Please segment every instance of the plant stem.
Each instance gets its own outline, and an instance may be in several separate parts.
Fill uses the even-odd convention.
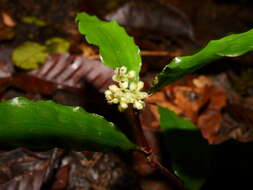
[[[126,112],[128,118],[132,127],[133,132],[135,136],[136,143],[140,146],[141,146],[140,150],[144,155],[145,153],[146,158],[151,166],[157,169],[163,173],[164,175],[168,177],[172,185],[178,190],[183,190],[185,189],[183,184],[181,180],[171,171],[170,171],[166,168],[156,159],[156,155],[153,152],[144,134],[144,132],[141,126],[141,124],[139,116],[139,111],[135,110],[132,105],[129,105],[129,107]]]
[[[136,143],[140,146],[141,146],[141,151],[148,155],[152,153],[152,150],[148,143],[143,131],[140,120],[139,115],[139,111],[135,110],[132,105],[129,105],[129,108],[127,110],[127,116],[129,120],[132,127],[133,132],[135,136]]]

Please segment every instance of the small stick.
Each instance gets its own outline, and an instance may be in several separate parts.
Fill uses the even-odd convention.
[[[141,55],[144,56],[167,56],[172,58],[177,56],[181,56],[182,54],[182,52],[180,51],[171,52],[165,51],[153,51],[141,50]],[[88,56],[88,58],[98,60],[100,59],[100,56],[98,55],[90,55],[92,56]]]
[[[141,50],[141,55],[144,56],[165,56],[172,57],[181,56],[182,54],[182,52],[180,51],[171,52],[165,51],[153,51]]]

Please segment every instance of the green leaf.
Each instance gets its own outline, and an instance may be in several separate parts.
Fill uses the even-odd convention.
[[[160,107],[159,106],[160,120],[160,124],[163,129],[170,130],[178,130],[176,129],[183,130],[198,130],[198,129],[190,120],[179,118],[181,117],[177,116],[175,112],[166,108]]]
[[[51,54],[61,53],[65,53],[68,52],[68,51],[70,47],[70,42],[65,39],[57,37],[52,37],[54,38],[51,38],[47,40],[46,40],[45,44],[47,47],[47,51]]]
[[[194,174],[190,174],[186,171],[185,170],[181,165],[174,161],[172,165],[173,169],[178,177],[183,180],[184,183],[187,190],[197,190],[201,189],[201,188],[205,182],[206,181],[206,177],[202,176],[194,176]],[[192,163],[188,163],[191,165],[188,167],[196,167],[196,165],[192,165]],[[197,148],[196,146],[195,148]],[[187,156],[186,154],[185,156]],[[198,165],[197,167],[199,167]]]
[[[5,149],[21,147],[25,147],[31,149],[47,149],[55,147],[78,150],[95,150],[100,151],[116,149],[128,150],[138,148],[131,142],[130,142],[124,134],[117,130],[114,124],[105,120],[103,117],[98,115],[89,113],[79,107],[63,106],[50,101],[43,101],[33,102],[21,97],[18,97],[8,101],[0,103],[0,147]]]
[[[225,56],[228,57],[234,57],[242,55],[248,52],[253,50],[253,29],[248,31],[240,34],[233,34],[222,38],[218,40],[214,40],[209,42],[203,49],[196,53],[190,56],[177,57],[173,59],[171,63],[166,66],[163,70],[157,77],[154,82],[154,84],[149,91],[153,92],[179,79],[185,75],[190,73],[211,62]]]
[[[43,63],[46,59],[48,55],[47,50],[48,49],[44,46],[39,44],[40,43],[32,42],[28,41],[17,47],[14,51],[12,55],[12,59],[15,65],[23,69],[36,69],[39,67],[39,63]]]
[[[140,70],[141,66],[141,62],[140,51],[137,45],[135,45],[133,38],[128,36],[125,30],[114,21],[108,22],[103,21],[99,19],[95,16],[91,16],[86,13],[79,13],[76,17],[76,21],[78,22],[78,26],[80,33],[86,36],[86,40],[90,43],[95,45],[99,47],[99,52],[101,56],[103,63],[108,66],[113,68],[125,66],[130,70],[134,70],[138,74]]]
[[[203,139],[197,127],[192,124],[189,120],[182,119],[173,112],[165,108],[159,107],[160,119],[160,125],[164,132],[162,134],[162,139],[166,146],[166,150],[170,153],[172,161],[172,166],[175,174],[179,176],[183,181],[187,190],[197,190],[201,188],[209,174],[211,162],[210,157],[210,148],[208,144],[205,139]]]
[[[22,17],[22,22],[29,24],[33,24],[39,27],[43,27],[47,25],[46,22],[34,16],[26,16]]]

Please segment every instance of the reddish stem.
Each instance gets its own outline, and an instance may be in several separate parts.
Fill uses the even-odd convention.
[[[130,104],[128,109],[127,110],[127,116],[129,120],[132,127],[133,132],[135,136],[136,143],[141,146],[142,151],[146,153],[144,154],[151,154],[152,150],[148,143],[143,131],[140,120],[139,115],[139,111],[135,110],[131,104]]]
[[[135,136],[136,143],[141,147],[140,150],[144,155],[145,153],[146,158],[151,166],[157,169],[167,176],[174,187],[178,190],[183,190],[185,189],[183,184],[181,180],[172,172],[170,171],[161,164],[156,158],[156,156],[153,152],[144,134],[144,132],[141,126],[141,124],[139,116],[139,111],[135,110],[132,105],[129,105],[129,108],[128,108],[126,113],[132,127],[133,132]]]

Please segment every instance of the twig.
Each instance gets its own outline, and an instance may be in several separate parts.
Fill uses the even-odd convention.
[[[163,56],[174,57],[182,55],[182,52],[180,51],[173,52],[163,51],[150,51],[142,50],[141,53],[142,56]]]
[[[181,56],[182,54],[182,52],[180,51],[171,52],[165,51],[153,51],[141,50],[141,56],[166,56],[172,58],[177,56]],[[88,56],[88,58],[98,60],[100,59],[100,56],[98,55],[90,55],[92,56]]]

